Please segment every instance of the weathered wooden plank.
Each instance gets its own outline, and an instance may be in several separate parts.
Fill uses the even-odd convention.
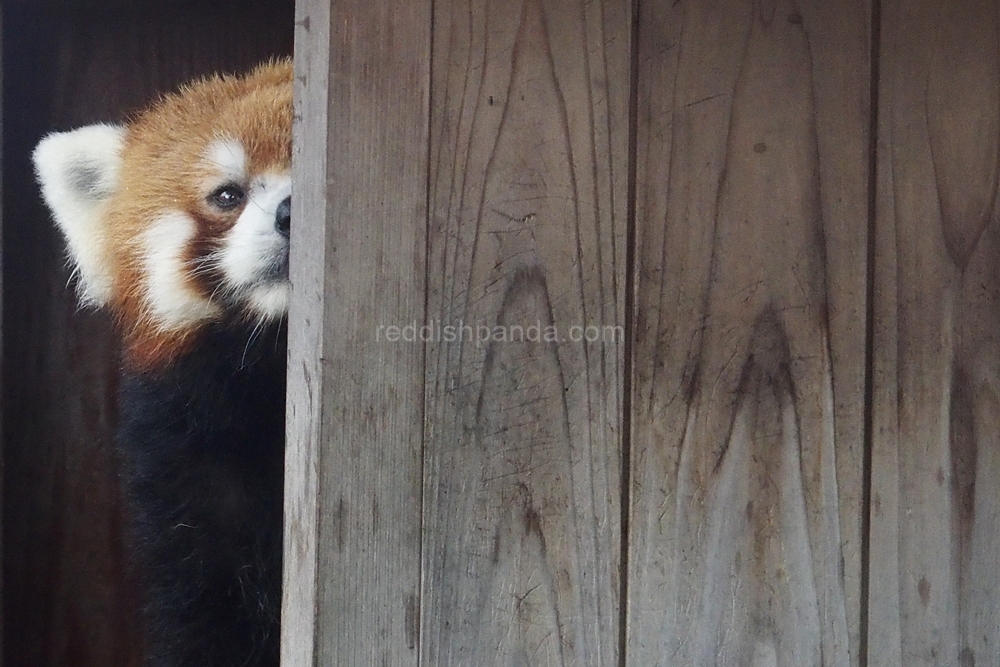
[[[289,317],[284,506],[283,596],[281,618],[281,664],[314,666],[317,644],[319,552],[319,458],[322,452],[324,398],[323,352],[326,299],[324,288],[326,282],[329,208],[327,200],[330,22],[329,3],[296,1],[295,22],[293,156],[293,209],[296,220],[314,219],[314,224],[296,224],[290,240],[290,276],[293,286]]]
[[[883,7],[876,277],[875,404],[872,517],[871,660],[872,665],[990,665],[1000,663],[1000,493],[996,484],[1000,474],[1000,347],[997,333],[1000,329],[1000,229],[997,204],[1000,136],[1000,9],[995,2],[971,0],[942,3],[912,0],[887,0]]]
[[[349,1],[329,4],[313,0],[298,3],[296,23],[297,108],[294,209],[292,248],[293,301],[290,316],[290,350],[286,550],[287,558],[283,657],[286,665],[416,665],[419,620],[421,451],[423,379],[422,348],[414,345],[390,345],[376,336],[380,326],[423,317],[424,296],[431,5],[429,0]]]
[[[789,1],[648,2],[640,4],[637,195],[637,266],[627,647],[629,665],[857,665],[859,658],[867,210],[869,10],[865,2],[851,0],[803,5]]]
[[[621,409],[624,361],[623,328],[628,152],[628,111],[631,9],[627,0],[529,0],[505,2],[446,0],[435,5],[427,327],[427,348],[422,663],[430,665],[617,665],[619,632]],[[590,324],[598,342],[568,340]],[[558,340],[545,342],[546,327]],[[457,327],[449,341],[446,326]]]
[[[70,287],[63,242],[43,207],[30,168],[29,152],[44,132],[102,120],[115,121],[190,77],[218,70],[241,70],[274,55],[291,52],[291,3],[284,0],[244,9],[243,19],[222,32],[217,27],[232,16],[213,4],[160,7],[148,13],[135,6],[123,12],[74,14],[55,7],[42,11],[26,6],[4,6],[5,35],[4,190],[4,424],[4,663],[10,667],[121,667],[138,664],[142,652],[136,600],[124,556],[121,511],[112,434],[116,422],[117,352],[106,316],[80,310]]]

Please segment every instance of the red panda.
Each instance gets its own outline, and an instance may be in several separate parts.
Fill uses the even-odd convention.
[[[109,310],[122,337],[123,361],[117,438],[135,565],[144,587],[147,666],[227,667],[278,666],[285,388],[285,319],[290,291],[288,268],[292,107],[292,64],[287,60],[266,64],[241,77],[215,76],[194,82],[152,104],[124,125],[99,124],[45,136],[32,155],[42,195],[66,241],[81,303]]]

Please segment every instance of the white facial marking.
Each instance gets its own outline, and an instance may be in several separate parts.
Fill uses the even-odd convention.
[[[253,311],[267,318],[279,317],[287,311],[289,288],[288,276],[272,274],[276,267],[287,261],[288,238],[276,228],[277,207],[291,194],[291,179],[287,173],[279,174],[271,173],[255,178],[250,185],[245,206],[236,223],[225,235],[216,258],[228,292],[246,297],[248,304]]]
[[[185,265],[184,254],[196,231],[195,222],[184,213],[173,211],[165,214],[158,219],[142,234],[144,274],[146,278],[145,290],[150,314],[161,330],[169,331],[185,328],[195,323],[216,317],[219,313],[219,308],[192,289],[188,282],[188,269]]]
[[[249,296],[249,304],[254,311],[266,319],[280,318],[286,314],[288,310],[291,287],[290,283],[286,280],[281,282],[268,284],[253,288]]]
[[[206,158],[216,170],[217,178],[212,181],[217,185],[228,183],[241,183],[246,179],[247,161],[245,150],[240,142],[232,139],[217,139],[210,144],[206,153]]]
[[[114,193],[118,186],[125,129],[118,125],[95,124],[67,132],[49,134],[38,145],[33,154],[33,161],[44,199],[65,238],[78,280],[77,286],[80,299],[85,305],[100,306],[107,302],[111,295],[114,273],[103,216],[103,205]]]

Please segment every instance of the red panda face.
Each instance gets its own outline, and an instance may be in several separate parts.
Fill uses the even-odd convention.
[[[45,137],[33,155],[43,195],[64,235],[78,276],[78,289],[83,303],[109,307],[123,327],[129,359],[140,365],[164,363],[186,349],[209,322],[258,324],[285,316],[289,297],[288,261],[291,179],[292,69],[289,60],[260,67],[242,78],[213,77],[190,85],[154,104],[127,126],[96,125]]]

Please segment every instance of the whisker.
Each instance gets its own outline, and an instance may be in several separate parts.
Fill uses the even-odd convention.
[[[259,318],[247,341],[247,343],[244,349],[240,364],[240,369],[245,368],[246,358],[249,348],[255,339],[260,333],[262,330],[266,320],[263,318]]]

